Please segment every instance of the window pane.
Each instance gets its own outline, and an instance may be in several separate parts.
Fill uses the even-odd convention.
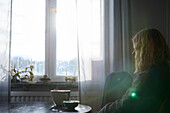
[[[27,67],[32,64],[34,67],[33,71],[34,75],[44,75],[45,67],[44,68],[45,58],[45,0],[13,0],[12,28],[12,33],[11,62],[11,66],[15,66],[18,70],[25,70],[25,67]]]
[[[77,33],[76,8],[76,0],[57,0],[57,5],[56,24],[56,38],[57,36],[56,49],[56,67],[57,75],[72,75],[70,76],[78,75],[77,72],[78,72],[77,65]]]

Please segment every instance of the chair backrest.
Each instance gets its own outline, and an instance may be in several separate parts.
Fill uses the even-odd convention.
[[[106,104],[110,102],[112,102],[116,100],[117,99],[121,98],[128,88],[131,86],[132,82],[132,76],[128,73],[123,71],[121,72],[116,72],[116,73],[114,72],[109,74],[106,79],[105,83],[103,96],[102,107]]]

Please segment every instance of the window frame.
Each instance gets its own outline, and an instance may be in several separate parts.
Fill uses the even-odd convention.
[[[55,12],[50,9],[55,8],[56,10],[56,0],[46,0],[46,14],[45,18],[46,22],[45,27],[46,31],[45,29],[45,74],[49,76],[52,80],[55,78],[56,74],[56,12]]]

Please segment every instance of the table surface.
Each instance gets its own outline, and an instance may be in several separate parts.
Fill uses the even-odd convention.
[[[1,102],[0,107],[0,113],[54,113],[59,111],[57,110],[53,110],[49,109],[53,106],[53,103],[41,102],[27,102],[25,103],[18,103],[6,104],[2,104]],[[87,113],[91,111],[91,107],[86,105],[79,104],[79,107],[78,108],[81,113],[82,111],[80,110],[85,110],[86,113],[87,111]],[[66,110],[61,110],[58,112],[69,113],[78,113],[78,111],[74,110],[72,111],[68,110],[64,109]]]

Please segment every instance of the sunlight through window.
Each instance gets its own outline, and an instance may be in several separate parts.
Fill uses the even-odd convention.
[[[11,62],[11,66],[15,66],[18,70],[25,70],[25,66],[26,67],[32,64],[35,67],[34,70],[33,69],[35,75],[43,75],[45,70],[44,68],[45,54],[45,0],[13,0],[12,27],[12,37]],[[31,9],[30,7],[31,5]]]

